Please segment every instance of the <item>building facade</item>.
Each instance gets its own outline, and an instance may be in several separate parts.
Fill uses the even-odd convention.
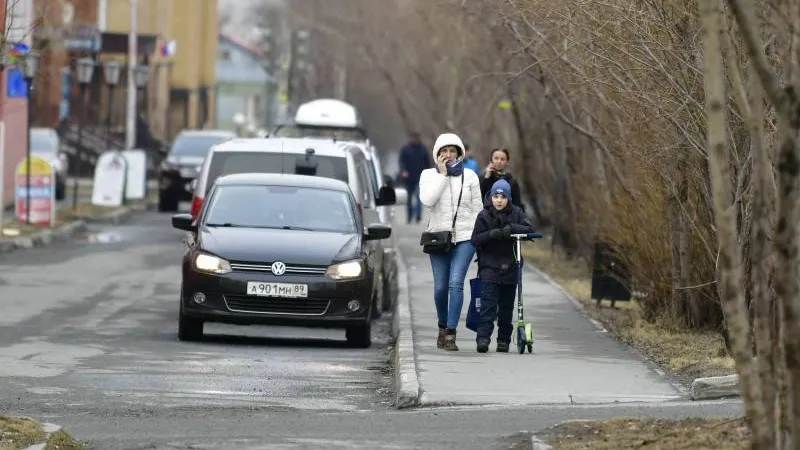
[[[139,0],[138,21],[138,32],[157,37],[160,46],[174,41],[175,54],[165,58],[157,52],[150,58],[150,64],[155,70],[148,100],[153,115],[158,118],[165,117],[164,121],[151,120],[155,130],[159,122],[166,123],[162,135],[168,141],[184,128],[192,129],[215,126],[216,120],[215,112],[217,83],[216,70],[218,16],[216,0]],[[126,32],[130,29],[130,8],[128,0],[99,0],[101,4],[99,11],[99,23],[109,31]]]
[[[269,128],[268,105],[267,100],[272,80],[268,75],[264,67],[265,56],[253,47],[231,36],[221,33],[219,37],[219,54],[217,62],[218,91],[217,104],[217,112],[218,128],[237,131],[237,125],[233,119],[236,114],[242,114],[245,118],[246,124],[250,124],[256,128]]]

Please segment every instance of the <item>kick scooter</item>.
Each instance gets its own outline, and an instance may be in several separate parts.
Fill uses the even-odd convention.
[[[519,353],[522,355],[527,347],[528,353],[532,353],[533,345],[533,330],[531,322],[526,323],[524,319],[522,291],[522,273],[523,259],[521,249],[521,242],[530,240],[539,239],[543,237],[540,233],[529,233],[525,234],[511,234],[510,237],[515,240],[514,254],[517,267],[517,348]]]

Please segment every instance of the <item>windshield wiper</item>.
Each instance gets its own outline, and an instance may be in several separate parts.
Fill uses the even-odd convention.
[[[237,225],[227,222],[229,223],[216,224],[218,223],[206,223],[206,226],[211,227],[239,227],[239,225]]]
[[[294,226],[287,226],[289,225],[280,227],[282,229],[287,230],[291,230],[310,231],[315,231],[315,230],[311,228]]]

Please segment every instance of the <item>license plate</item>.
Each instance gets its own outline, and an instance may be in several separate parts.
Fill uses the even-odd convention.
[[[307,284],[305,284],[259,282],[247,282],[247,291],[248,295],[272,297],[283,297],[306,298],[308,295]]]

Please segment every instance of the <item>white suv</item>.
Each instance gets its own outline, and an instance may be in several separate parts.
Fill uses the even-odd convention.
[[[204,160],[196,181],[191,207],[192,216],[196,219],[216,179],[225,175],[244,173],[284,173],[312,175],[332,178],[347,182],[355,197],[365,223],[381,223],[377,207],[396,202],[393,189],[384,187],[376,194],[374,190],[372,163],[358,146],[338,143],[325,139],[291,138],[254,138],[229,140],[213,146]],[[393,302],[396,294],[394,278],[387,278],[387,274],[394,274],[394,265],[389,265],[392,261],[387,262],[385,244],[378,240],[370,242],[370,247],[384,256],[378,259],[378,289],[375,293],[377,301],[372,304],[380,308],[373,311],[373,317],[379,317]]]

